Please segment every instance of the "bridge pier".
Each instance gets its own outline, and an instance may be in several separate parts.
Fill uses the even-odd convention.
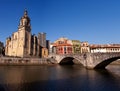
[[[87,53],[83,55],[84,63],[84,67],[88,69],[94,69],[95,66],[93,62],[94,62],[93,59],[93,55],[91,53]]]

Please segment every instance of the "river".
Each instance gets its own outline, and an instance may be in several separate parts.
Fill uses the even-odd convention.
[[[41,66],[0,66],[0,91],[120,91],[120,65],[111,65],[107,67],[107,70],[88,70],[79,65],[45,65]]]

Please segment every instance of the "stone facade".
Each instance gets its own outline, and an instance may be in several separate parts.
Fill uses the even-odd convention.
[[[20,21],[20,23],[18,27],[18,31],[13,33],[11,37],[7,38],[6,43],[6,49],[5,54],[9,56],[21,56],[19,57],[29,56],[30,54],[31,40],[30,41],[31,37],[31,30],[30,19],[27,14],[27,11],[25,11],[23,16]]]
[[[89,43],[87,42],[81,42],[81,53],[89,53],[90,51]]]
[[[48,56],[48,49],[46,48],[42,48],[42,58],[47,58]]]
[[[12,36],[6,39],[5,53],[7,56],[11,56],[24,57],[32,57],[30,56],[41,57],[45,55],[42,55],[42,49],[43,47],[46,48],[46,34],[44,35],[40,33],[39,32],[38,36],[34,35],[31,35],[31,30],[30,17],[29,19],[28,14],[26,10],[25,11],[23,16],[20,20],[20,22],[18,27],[18,31],[13,33]],[[38,37],[41,35],[43,37],[45,38]]]
[[[50,54],[56,54],[56,50],[57,52],[56,47],[54,43],[50,43],[50,52],[49,50]]]

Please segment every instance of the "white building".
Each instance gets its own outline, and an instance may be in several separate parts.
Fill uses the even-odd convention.
[[[110,44],[102,45],[98,45],[92,44],[94,45],[90,45],[90,52],[93,53],[99,53],[97,52],[103,53],[116,52],[120,52],[120,44]]]

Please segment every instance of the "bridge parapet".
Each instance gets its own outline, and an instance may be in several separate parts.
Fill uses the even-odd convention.
[[[119,57],[120,55],[120,53],[93,53],[92,56],[93,60],[96,61],[101,62],[101,61],[109,59],[115,57]]]

